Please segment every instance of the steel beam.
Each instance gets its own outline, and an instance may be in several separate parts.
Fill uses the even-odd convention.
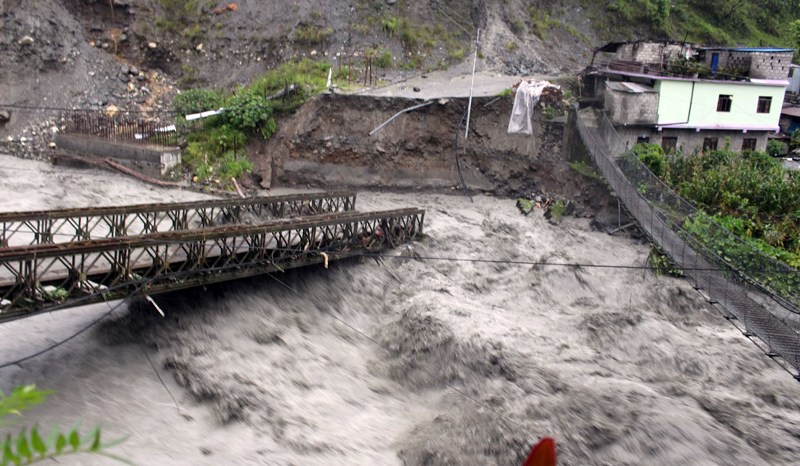
[[[0,249],[14,246],[50,243],[62,243],[92,239],[127,236],[248,222],[259,223],[272,219],[351,211],[355,209],[356,193],[352,191],[333,191],[320,193],[312,193],[244,199],[213,200],[178,203],[164,203],[121,206],[0,213]]]
[[[123,237],[81,241],[63,244],[41,244],[0,249],[0,322],[16,319],[48,311],[143,293],[151,294],[223,281],[322,262],[326,254],[330,260],[387,249],[412,240],[422,233],[424,211],[416,209],[403,209],[373,213],[343,212],[296,219],[280,219],[257,225],[231,225],[179,231],[153,233],[134,237]]]

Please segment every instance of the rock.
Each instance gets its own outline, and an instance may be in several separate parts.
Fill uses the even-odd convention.
[[[156,49],[157,47],[158,46],[156,42],[149,42],[147,45],[149,49]]]
[[[121,42],[126,42],[128,40],[128,36],[124,33],[120,35],[119,40]]]
[[[126,83],[129,81],[129,77],[128,74],[121,74],[119,77],[119,78],[122,82]]]
[[[413,87],[413,91],[415,92],[419,92],[422,90],[418,87]]]
[[[9,121],[10,121],[11,116],[11,112],[7,110],[0,110],[0,124],[3,124]]]
[[[139,73],[136,77],[137,80],[140,81],[145,81],[146,77],[145,77],[144,73]]]
[[[127,65],[123,65],[120,70],[121,73],[125,75],[129,74],[130,73],[130,69]]]
[[[105,112],[109,117],[113,117],[114,116],[120,112],[120,110],[117,106],[113,105],[110,105],[105,108]]]
[[[95,76],[95,72],[94,71],[90,71],[89,70],[88,75],[91,77]]]
[[[6,138],[7,142],[13,142],[14,140],[15,139],[11,136],[9,136]]]
[[[34,41],[34,40],[31,36],[27,35],[23,37],[18,41],[18,45],[24,46],[28,46],[33,45]]]
[[[24,137],[20,137],[19,142],[23,144],[25,144],[28,140],[28,138],[27,138],[23,136]]]
[[[49,148],[51,149],[55,149],[56,147],[56,143],[54,142],[50,142],[48,145]]]
[[[135,66],[131,66],[129,69],[129,73],[132,75],[138,75],[140,74],[140,70],[136,67]]]
[[[310,56],[316,56],[318,52],[316,50],[312,50],[310,53]]]
[[[199,52],[203,50],[203,44],[202,43],[198,44],[195,48],[195,50]]]

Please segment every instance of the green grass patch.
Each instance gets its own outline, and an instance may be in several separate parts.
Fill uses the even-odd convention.
[[[599,181],[604,181],[604,178],[592,167],[583,161],[574,161],[569,164],[572,169],[578,173],[589,178]]]
[[[334,32],[332,28],[328,27],[320,27],[308,25],[301,25],[295,30],[294,37],[295,42],[309,46],[323,44],[332,36]]]

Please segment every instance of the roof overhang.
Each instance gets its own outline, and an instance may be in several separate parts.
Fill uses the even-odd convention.
[[[657,129],[660,131],[664,129],[685,129],[699,131],[719,130],[722,131],[737,131],[745,133],[750,132],[780,132],[780,127],[776,125],[750,125],[746,126],[738,125],[728,125],[710,124],[704,125],[681,123],[676,123],[672,124],[668,123],[656,124]]]

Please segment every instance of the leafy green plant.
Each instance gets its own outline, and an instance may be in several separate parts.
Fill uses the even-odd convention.
[[[501,92],[497,94],[497,97],[505,97],[510,96],[514,94],[514,91],[510,88],[506,88],[501,91]]]
[[[203,111],[219,109],[223,104],[223,98],[217,91],[206,89],[192,89],[181,92],[173,98],[173,108],[176,113],[182,116],[189,114],[202,112]]]
[[[561,199],[558,199],[549,206],[546,211],[546,216],[551,222],[555,224],[559,224],[568,213],[568,202]]]
[[[785,154],[788,148],[786,144],[780,141],[774,139],[770,139],[767,145],[767,154],[772,157],[779,157]]]
[[[639,160],[643,163],[657,176],[661,178],[666,174],[666,170],[667,164],[663,150],[659,145],[653,144],[637,144],[633,146],[632,150]]]
[[[206,110],[224,108],[221,114],[190,125],[185,122],[181,126],[187,132],[182,161],[185,166],[201,180],[209,179],[216,174],[226,181],[233,177],[239,177],[252,168],[242,155],[250,138],[259,136],[268,140],[277,130],[277,115],[291,112],[311,95],[324,89],[328,71],[331,67],[328,63],[303,60],[284,64],[262,76],[249,86],[241,87],[232,95],[224,95],[216,91],[204,89],[187,90],[176,96],[173,106],[179,114],[195,113]],[[287,90],[291,91],[279,98],[272,99],[268,97]]]
[[[69,455],[82,454],[92,454],[104,456],[125,463],[129,462],[106,451],[125,441],[124,437],[108,442],[102,442],[101,428],[97,426],[87,434],[82,435],[78,425],[65,431],[57,427],[50,430],[47,436],[43,437],[37,425],[29,427],[21,427],[17,433],[6,433],[4,438],[0,435],[0,466],[12,465],[17,466],[33,464],[48,461],[55,461],[59,458]],[[23,412],[45,402],[51,391],[39,390],[33,385],[17,386],[8,396],[0,390],[0,429],[7,431],[10,427],[6,419],[10,416],[22,417]]]
[[[670,257],[665,252],[655,245],[651,245],[651,249],[648,258],[648,262],[652,271],[658,276],[667,275],[680,278],[684,276],[682,269],[674,263]]]
[[[252,166],[246,158],[238,158],[231,152],[227,152],[220,162],[220,178],[225,181],[229,181],[233,178],[239,178],[243,174],[252,170]]]

